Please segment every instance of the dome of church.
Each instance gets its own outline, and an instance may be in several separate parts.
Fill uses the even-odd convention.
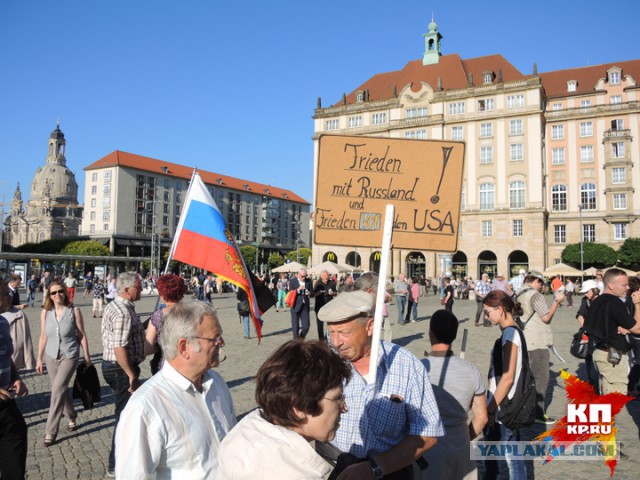
[[[58,201],[71,202],[76,203],[78,186],[73,172],[64,164],[47,164],[38,168],[35,173],[31,185],[30,199],[35,200],[42,199],[47,196],[54,202]]]
[[[64,140],[64,135],[62,131],[60,130],[59,125],[59,124],[55,127],[57,128],[53,131],[52,132],[50,136],[50,139],[53,139]]]

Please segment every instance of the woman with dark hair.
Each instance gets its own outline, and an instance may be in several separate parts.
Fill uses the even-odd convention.
[[[152,374],[154,374],[161,369],[163,361],[161,338],[161,332],[164,318],[174,305],[182,300],[187,291],[186,284],[181,276],[169,273],[161,276],[157,281],[157,287],[159,295],[165,306],[155,311],[154,311],[150,318],[146,331],[145,355],[155,353],[150,363]]]
[[[500,290],[493,290],[483,298],[484,315],[491,325],[499,325],[502,332],[501,336],[502,356],[501,360],[502,372],[497,371],[492,350],[489,374],[489,387],[487,411],[489,417],[488,426],[485,430],[485,440],[507,442],[520,441],[520,434],[518,430],[511,430],[498,421],[498,413],[501,403],[508,398],[513,398],[522,368],[523,355],[527,355],[526,343],[522,344],[524,337],[512,315],[519,316],[523,314],[520,304],[513,301],[510,295]],[[527,477],[525,461],[512,458],[512,454],[508,453],[505,456],[510,480],[525,480]],[[499,472],[498,461],[485,461],[485,480],[499,478]]]
[[[87,367],[91,365],[90,355],[81,312],[70,303],[65,285],[59,281],[53,281],[48,288],[41,315],[41,324],[36,369],[39,374],[43,374],[43,356],[46,365],[51,385],[51,401],[45,431],[44,446],[49,447],[54,443],[58,433],[59,423],[63,413],[68,420],[67,430],[72,431],[77,429],[76,420],[77,415],[68,389],[68,385],[75,371],[78,364],[81,346],[84,353],[85,363]]]
[[[318,455],[310,442],[315,440],[326,442],[332,440],[339,425],[340,417],[347,407],[343,393],[343,381],[348,380],[351,374],[350,368],[325,342],[293,340],[281,346],[266,360],[257,373],[256,400],[259,408],[243,418],[226,436],[220,446],[218,454],[219,463],[215,480],[270,478],[322,480],[332,471],[331,465]]]

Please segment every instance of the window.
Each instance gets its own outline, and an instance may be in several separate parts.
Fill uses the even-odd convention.
[[[488,110],[486,111],[493,110],[494,108],[494,99],[490,98],[491,99],[486,99],[478,100],[478,111],[483,111]]]
[[[168,212],[169,214],[169,205],[167,204],[163,204],[163,213],[167,214]]]
[[[552,105],[552,110],[554,111],[558,111],[563,109],[563,105],[560,103],[556,103]]]
[[[91,188],[91,193],[92,195],[96,195],[97,193],[97,186],[95,185],[94,184]]]
[[[405,138],[416,139],[425,139],[427,138],[427,134],[426,130],[418,130],[416,131],[409,131],[405,132]]]
[[[507,96],[507,108],[513,108],[524,107],[525,103],[524,94],[519,94],[521,95],[515,95]]]
[[[461,191],[461,197],[460,201],[461,207],[460,207],[463,212],[466,208],[466,189],[465,185],[463,185]]]
[[[622,184],[626,183],[626,169],[623,167],[614,167],[616,168],[612,168],[612,183],[617,184]]]
[[[164,179],[164,188],[167,189],[171,188],[171,183],[169,179]]]
[[[552,188],[552,211],[567,211],[567,189],[566,185],[554,185]]]
[[[510,123],[510,134],[513,135],[521,135],[523,132],[523,124],[522,120],[511,120]]]
[[[512,221],[512,236],[515,237],[523,237],[523,221],[524,220],[518,219]]]
[[[104,195],[110,195],[111,191],[111,185],[109,184],[105,184],[103,187],[103,191]]]
[[[329,131],[333,130],[337,130],[339,127],[339,121],[338,119],[335,119],[331,120],[327,120],[325,123],[325,130]]]
[[[492,235],[492,221],[482,221],[482,236],[485,237],[491,237]]]
[[[104,197],[103,200],[103,208],[107,208],[110,207],[110,197]]]
[[[564,137],[564,125],[553,125],[552,128],[552,139],[563,139]]]
[[[560,243],[558,244],[566,243],[566,225],[554,225],[554,243]]]
[[[622,96],[620,95],[612,95],[610,98],[610,104],[621,104],[622,102]]]
[[[378,125],[386,123],[386,113],[382,112],[384,113],[376,113],[372,115],[372,124],[374,125]]]
[[[102,220],[105,221],[109,221],[110,219],[110,210],[103,210],[102,215]]]
[[[589,163],[594,161],[594,149],[593,145],[585,145],[580,147],[580,159],[581,163]]]
[[[95,211],[91,211],[90,214],[90,219],[91,221],[95,221],[96,217],[96,213]]]
[[[510,194],[510,209],[520,209],[525,208],[525,185],[523,181],[515,181],[511,182],[509,190]]]
[[[427,116],[427,108],[425,107],[421,107],[419,108],[415,108],[407,109],[406,112],[406,118],[410,118],[423,117]]]
[[[95,224],[91,224],[90,227],[90,233],[95,233]]]
[[[596,210],[597,205],[596,190],[596,185],[592,183],[585,183],[580,186],[580,201],[582,205],[583,210]]]
[[[609,83],[612,84],[619,84],[620,82],[620,73],[618,72],[611,72],[609,75]]]
[[[521,144],[514,144],[510,145],[510,157],[511,161],[522,161],[523,159],[523,145]]]
[[[492,210],[495,208],[494,189],[494,185],[490,183],[484,183],[480,185],[480,210]]]
[[[591,107],[592,103],[591,100],[581,100],[580,105],[581,108],[584,109]]]
[[[463,140],[464,136],[463,135],[463,127],[461,126],[453,126],[451,130],[451,134],[452,140]]]
[[[452,115],[462,114],[465,113],[465,103],[463,102],[456,102],[454,103],[450,103],[449,106],[449,114]]]
[[[480,137],[491,137],[492,135],[492,124],[490,123],[481,123],[480,126]]]
[[[595,224],[583,224],[583,236],[582,238],[583,242],[595,242]]]
[[[109,231],[109,224],[103,224],[103,231]]]
[[[167,216],[163,216],[163,226],[169,226],[169,217]]]
[[[483,82],[484,84],[488,84],[492,83],[493,78],[492,74],[488,73],[483,75]]]
[[[492,146],[483,146],[482,148],[481,146],[480,157],[480,163],[483,164],[490,163],[493,161],[492,156]]]
[[[170,200],[170,192],[166,191],[163,194],[164,203],[165,202],[169,202]]]
[[[349,128],[361,127],[362,125],[362,117],[360,116],[355,116],[353,117],[349,117],[348,122]]]
[[[182,191],[183,186],[182,182],[178,181],[176,181],[176,190],[178,191]]]
[[[565,150],[564,146],[559,148],[553,148],[552,151],[552,165],[561,165],[565,164]]]
[[[611,121],[611,129],[614,130],[623,130],[624,128],[624,120],[622,119],[615,119]]]
[[[358,92],[356,96],[356,101],[359,102],[363,102],[364,96],[363,92]]]
[[[92,182],[96,182],[97,180],[98,175],[97,172],[93,172],[95,173],[92,173]]]
[[[623,210],[627,208],[626,194],[624,193],[614,193],[613,196],[614,203],[613,208],[616,210]]]
[[[612,158],[622,158],[625,156],[625,152],[624,143],[622,142],[615,142],[610,145],[612,149],[611,154]]]
[[[614,230],[614,240],[625,240],[627,237],[627,224],[625,223],[615,223],[613,224]]]
[[[95,209],[96,205],[96,200],[97,199],[93,198],[91,200],[91,207],[94,207]]]
[[[111,181],[111,171],[105,171],[103,175],[103,179],[105,183]]]
[[[580,125],[580,136],[583,137],[593,136],[593,126],[592,122],[581,122]]]
[[[567,91],[571,92],[575,92],[577,89],[577,81],[573,80],[567,82]]]
[[[180,203],[181,201],[181,193],[176,193],[176,203]]]

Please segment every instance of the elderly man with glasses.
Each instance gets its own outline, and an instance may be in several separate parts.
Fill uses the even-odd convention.
[[[167,478],[212,479],[218,467],[218,451],[221,441],[236,423],[236,419],[231,394],[223,378],[212,369],[220,364],[224,343],[221,326],[214,307],[203,302],[177,303],[166,316],[161,335],[165,361],[163,369],[144,384],[132,398],[123,412],[117,429],[116,448],[116,478]]]

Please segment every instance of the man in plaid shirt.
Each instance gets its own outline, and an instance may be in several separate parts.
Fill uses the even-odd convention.
[[[477,282],[474,292],[475,292],[475,298],[477,305],[477,310],[475,320],[475,326],[480,326],[480,319],[483,318],[485,326],[490,326],[490,324],[484,317],[483,312],[484,306],[482,302],[483,298],[492,290],[492,286],[489,282],[489,278],[486,273],[482,275],[481,280]]]
[[[103,377],[112,389],[115,406],[115,425],[117,426],[120,416],[133,392],[140,387],[139,375],[140,371],[139,365],[144,359],[144,345],[145,339],[144,330],[139,318],[134,309],[134,302],[140,299],[142,287],[142,279],[136,272],[124,272],[119,275],[116,282],[117,297],[105,307],[102,322],[103,361],[102,366]],[[108,476],[115,477],[115,426],[109,455]]]

